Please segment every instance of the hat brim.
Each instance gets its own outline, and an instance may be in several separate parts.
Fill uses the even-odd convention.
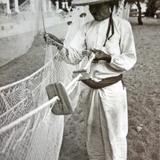
[[[103,3],[113,1],[111,0],[73,0],[72,2],[72,6],[82,6],[91,5]]]

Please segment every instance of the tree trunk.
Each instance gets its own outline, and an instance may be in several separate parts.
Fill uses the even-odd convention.
[[[139,25],[143,25],[142,19],[142,15],[140,2],[141,1],[137,0],[137,3],[136,3],[138,10],[138,23]]]

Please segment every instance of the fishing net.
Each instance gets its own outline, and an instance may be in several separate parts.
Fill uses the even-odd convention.
[[[44,66],[34,73],[26,78],[9,85],[0,88],[0,159],[3,160],[53,160],[58,160],[58,157],[61,145],[63,133],[64,120],[64,116],[57,116],[50,112],[50,108],[51,102],[49,102],[45,89],[47,85],[54,82],[59,81],[63,82],[65,86],[72,81],[72,70],[74,70],[79,66],[72,66],[62,61],[58,61],[54,59],[55,55],[59,54],[57,49],[55,47],[46,45],[45,48],[45,55]],[[80,22],[73,27],[69,26],[67,34],[65,39],[70,36],[71,32],[74,27],[75,31],[81,22]],[[36,17],[41,20],[41,21],[36,23],[38,29],[43,29],[37,24],[39,23],[42,27],[42,20],[40,14]],[[71,83],[67,90],[71,93],[75,83]],[[74,12],[73,18],[78,15]],[[41,14],[41,8],[37,13]]]
[[[22,80],[10,85],[1,88],[0,93],[0,140],[0,159],[8,160],[15,159],[13,160],[38,159],[58,159],[58,155],[61,143],[63,131],[63,117],[53,115],[50,111],[50,105],[47,105],[46,107],[35,113],[34,112],[49,100],[46,95],[45,86],[49,84],[54,82],[53,74],[54,68],[52,58],[50,61],[46,61],[44,66],[30,76]],[[47,47],[46,54],[49,53]]]
[[[57,116],[51,113],[50,106],[58,99],[55,97],[49,101],[46,92],[45,88],[48,84],[53,83],[59,81],[63,82],[70,96],[77,95],[78,98],[79,89],[77,88],[78,78],[73,79],[72,75],[72,71],[82,68],[87,64],[88,59],[84,58],[84,59],[80,65],[74,65],[74,66],[67,64],[63,61],[57,61],[55,58],[59,52],[55,47],[46,45],[45,48],[45,55],[44,66],[42,67],[31,75],[21,80],[16,82],[0,88],[0,160],[58,160],[59,153],[63,136],[64,120],[64,116]],[[91,16],[80,16],[79,12],[80,13],[88,12],[87,8],[79,7],[79,8],[68,14],[64,22],[66,24],[68,24],[68,28],[64,39],[65,39],[66,44],[70,42],[71,38],[79,28],[82,25],[86,22],[86,19],[90,20]],[[39,4],[38,9],[39,7],[37,18],[37,30],[40,29],[39,24],[43,24],[40,14],[42,16],[40,4]],[[72,96],[73,105],[76,106],[77,98]],[[36,1],[40,3],[41,1]],[[41,19],[41,22],[38,20]]]

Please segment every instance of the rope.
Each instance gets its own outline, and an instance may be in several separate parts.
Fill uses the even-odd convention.
[[[50,105],[55,103],[58,99],[57,95],[56,97],[54,97],[50,100],[39,107],[32,111],[20,118],[14,121],[8,125],[1,128],[0,130],[0,134],[1,134],[14,127],[20,123],[28,119],[34,115],[38,113],[42,110],[46,108]]]
[[[107,40],[111,40],[110,39],[114,34],[114,26],[112,14],[113,12],[113,7],[111,7],[111,13],[109,19],[107,31],[106,37],[105,41],[103,45],[105,48],[105,46],[107,42]],[[112,32],[110,36],[109,35],[111,29],[111,33]]]

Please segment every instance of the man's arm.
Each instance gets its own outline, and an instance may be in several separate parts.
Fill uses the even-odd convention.
[[[120,44],[117,45],[120,45],[121,53],[122,54],[118,55],[113,56],[109,54],[111,53],[105,53],[101,50],[95,49],[90,50],[95,54],[95,58],[93,62],[98,62],[100,60],[104,60],[114,69],[120,72],[122,72],[126,71],[130,69],[134,66],[135,63],[137,58],[136,59],[136,54],[134,40],[131,26],[127,21],[123,21],[124,23],[119,27],[121,27],[120,29],[121,35]]]
[[[44,33],[44,38],[45,42],[49,45],[53,45],[57,47],[58,50],[61,50],[63,47],[63,42],[54,35],[50,33]]]
[[[67,63],[74,64],[78,64],[88,52],[84,51],[86,50],[86,45],[85,41],[86,37],[85,32],[86,26],[83,26],[75,35],[69,44],[67,42],[67,46],[64,40],[64,43],[62,44],[55,40],[52,40],[52,35],[49,35],[48,41],[47,41],[48,43],[53,45],[56,46],[59,51],[60,51],[59,54],[60,59],[61,59],[67,62]]]
[[[121,54],[119,55],[112,56],[111,59],[110,66],[115,69],[122,72],[125,71],[126,71],[132,68],[136,62],[137,59],[136,54],[134,39],[131,26],[129,22],[125,20],[123,20],[121,25],[120,28],[120,44]]]

